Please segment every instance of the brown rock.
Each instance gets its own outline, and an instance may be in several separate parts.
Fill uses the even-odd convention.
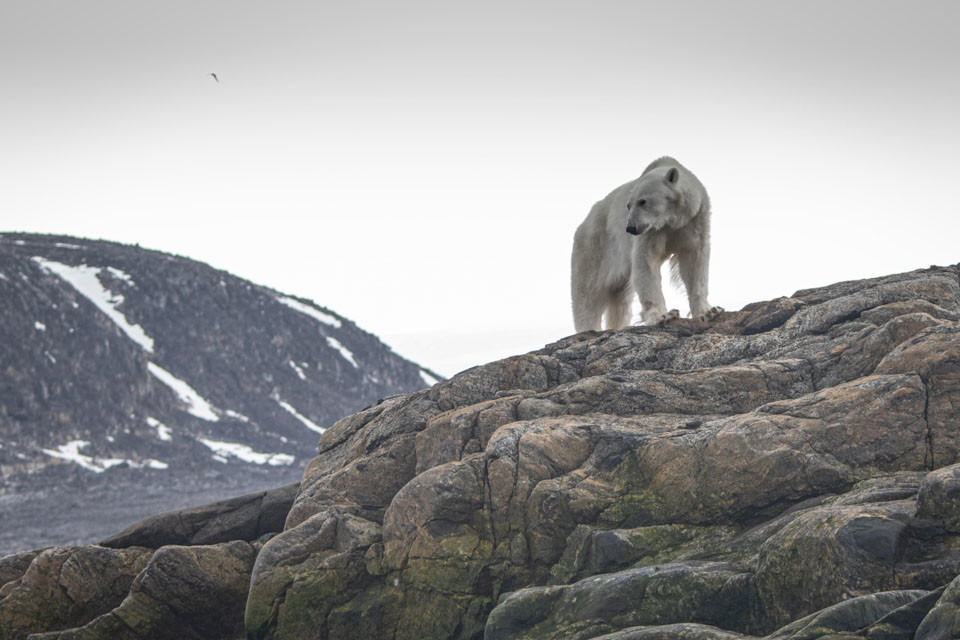
[[[24,639],[28,634],[68,628],[81,625],[119,605],[126,595],[133,581],[150,559],[152,551],[140,548],[118,550],[89,545],[81,547],[59,547],[44,551],[35,557],[19,582],[0,603],[0,640]]]
[[[917,499],[917,515],[922,518],[927,518],[936,521],[947,530],[953,533],[960,533],[960,465],[952,465],[935,470],[928,474],[924,479],[920,487]]]
[[[249,543],[236,541],[217,545],[167,546],[155,552],[147,565],[132,584],[128,595],[118,606],[78,628],[32,636],[32,640],[88,640],[96,638],[109,638],[114,640],[197,640],[209,638],[238,639],[243,638],[243,609],[255,551]]]
[[[0,599],[8,595],[26,571],[34,559],[40,552],[31,550],[14,554],[0,558]]]
[[[367,571],[367,553],[372,545],[381,542],[380,525],[346,513],[335,510],[326,510],[273,538],[265,544],[258,557],[251,576],[244,617],[246,629],[254,637],[291,638],[325,636],[328,615],[333,607],[346,603],[369,582]],[[278,590],[284,594],[282,600],[274,597]]]
[[[826,506],[813,509],[799,516],[767,541],[760,550],[756,575],[756,583],[767,619],[775,626],[786,624],[800,615],[809,614],[845,599],[888,589],[893,582],[891,572],[909,519],[915,510],[913,502],[904,501],[872,505]]]

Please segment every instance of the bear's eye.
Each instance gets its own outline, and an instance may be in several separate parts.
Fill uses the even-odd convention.
[[[645,205],[647,201],[644,199],[639,199],[636,204],[641,207],[645,206]]]

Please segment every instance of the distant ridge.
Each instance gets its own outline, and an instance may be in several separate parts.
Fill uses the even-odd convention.
[[[104,492],[134,497],[141,485],[169,487],[173,499],[180,484],[186,492],[223,484],[228,495],[254,482],[266,486],[298,480],[304,462],[314,455],[319,434],[336,420],[390,395],[421,389],[439,377],[394,353],[378,339],[334,311],[241,279],[194,260],[128,245],[63,236],[0,233],[0,497],[10,501],[44,487],[104,485]],[[0,525],[0,555],[9,530]]]

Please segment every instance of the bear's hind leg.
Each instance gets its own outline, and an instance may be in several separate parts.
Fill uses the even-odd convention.
[[[707,299],[708,291],[708,275],[709,247],[702,247],[701,249],[677,254],[675,258],[677,270],[687,292],[690,308],[690,314],[692,318],[704,321],[710,321],[724,311],[721,307],[711,306]]]
[[[575,291],[573,298],[573,312],[575,329],[577,333],[592,330],[601,331],[601,321],[604,309],[604,301],[602,297],[594,292]]]
[[[622,329],[630,325],[632,309],[633,291],[628,285],[621,290],[611,293],[607,301],[606,316],[606,328],[609,330],[617,330]]]

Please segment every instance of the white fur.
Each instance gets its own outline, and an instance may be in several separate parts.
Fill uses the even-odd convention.
[[[707,320],[719,311],[707,302],[708,284],[710,205],[705,188],[693,174],[673,158],[663,157],[650,164],[639,178],[617,188],[595,205],[575,233],[573,249],[571,286],[574,321],[576,331],[601,330],[601,317],[605,312],[607,329],[618,329],[628,326],[634,293],[640,297],[642,321],[649,326],[676,317],[667,313],[661,285],[661,266],[670,257],[674,274],[686,286],[691,316]],[[637,236],[627,232],[628,227],[641,232]]]

